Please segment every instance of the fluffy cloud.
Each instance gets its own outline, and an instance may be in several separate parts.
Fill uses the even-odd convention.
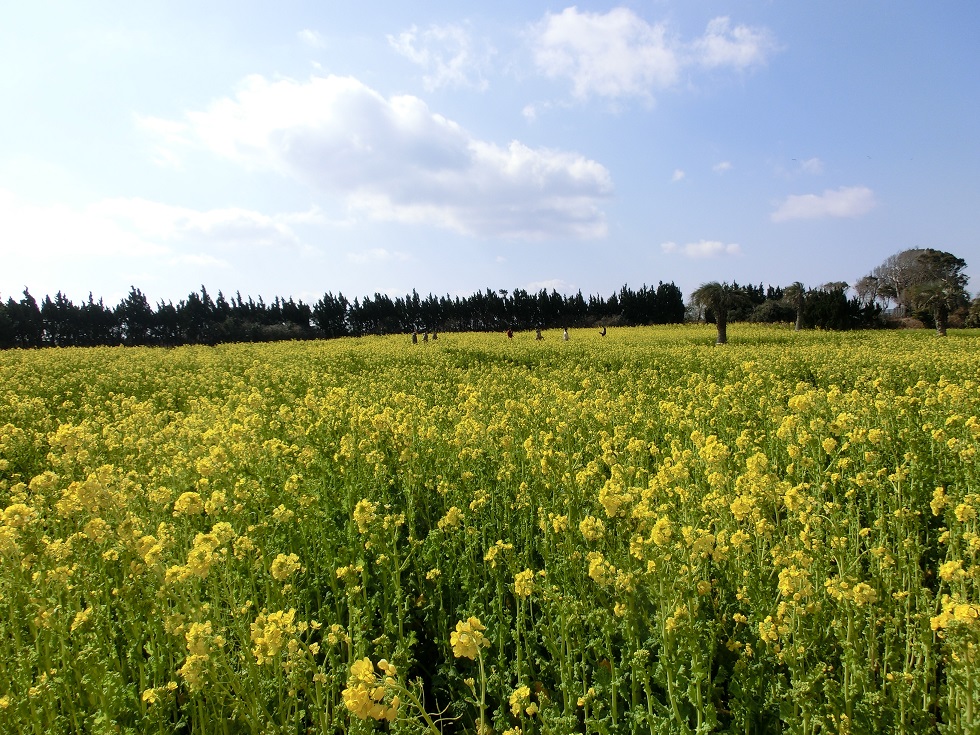
[[[307,45],[313,48],[323,48],[325,45],[321,35],[317,31],[309,29],[305,29],[297,33],[298,38]]]
[[[627,8],[616,8],[606,13],[588,13],[571,6],[558,14],[549,14],[533,28],[534,59],[539,71],[551,78],[567,78],[572,82],[573,94],[581,100],[593,96],[616,98],[629,96],[651,98],[654,91],[670,87],[677,82],[683,69],[691,67],[744,69],[764,64],[777,47],[768,30],[733,24],[727,16],[713,19],[702,36],[686,44],[671,34],[666,24],[650,24]]]
[[[651,89],[668,87],[677,81],[680,65],[676,52],[668,39],[664,25],[650,25],[627,8],[616,8],[604,14],[581,12],[573,6],[557,14],[549,14],[535,29],[535,61],[540,71],[552,78],[566,77],[572,80],[575,97],[584,98],[594,95],[609,97],[632,96],[647,96]]]
[[[841,187],[835,190],[826,190],[821,194],[790,195],[771,215],[772,221],[779,222],[797,219],[812,219],[830,217],[858,217],[870,211],[876,204],[873,191],[866,187]]]
[[[215,250],[238,251],[244,248],[266,249],[273,248],[302,249],[304,246],[292,228],[291,223],[316,219],[316,212],[268,216],[254,211],[235,208],[202,211],[139,199],[107,199],[79,208],[61,204],[39,205],[26,202],[0,188],[0,239],[13,245],[9,256],[20,262],[55,262],[62,264],[76,260],[88,262],[92,259],[123,261],[148,258],[159,263],[193,262],[199,264],[224,262],[207,252]]]
[[[676,182],[680,181],[684,179],[686,174],[682,169],[675,169],[672,176],[672,182]]]
[[[227,208],[202,211],[140,199],[109,199],[90,206],[89,211],[145,238],[158,242],[193,242],[226,248],[296,248],[302,243],[291,227],[291,222],[315,220],[315,212],[270,216],[257,212],[240,208]]]
[[[691,44],[693,62],[707,68],[730,67],[737,69],[744,69],[765,64],[768,58],[776,49],[776,45],[769,30],[739,25],[732,27],[729,17],[719,17],[710,21],[704,35]]]
[[[800,169],[803,173],[816,175],[823,172],[823,163],[820,158],[814,157],[800,162]]]
[[[8,190],[0,189],[0,240],[9,245],[4,257],[17,259],[45,261],[87,257],[104,257],[109,258],[154,256],[169,253],[168,248],[127,227],[121,222],[101,211],[99,205],[77,208],[62,204],[40,205],[24,201]]]
[[[414,26],[396,36],[389,35],[387,39],[392,48],[426,71],[423,82],[429,91],[442,87],[467,87],[486,89],[488,84],[483,75],[494,52],[492,48],[478,48],[465,28],[457,25],[434,25],[423,31]]]
[[[713,171],[720,174],[729,171],[734,167],[730,161],[722,161],[712,167]]]
[[[679,245],[673,242],[666,242],[661,244],[661,250],[667,254],[677,254],[694,259],[704,259],[722,256],[736,256],[742,253],[741,246],[734,243],[726,244],[720,241],[713,241],[701,240],[701,241]]]
[[[575,153],[540,148],[534,149],[515,141],[503,146],[473,138],[456,123],[430,111],[422,100],[409,95],[386,98],[352,77],[313,77],[307,83],[288,79],[272,81],[256,75],[246,79],[233,98],[220,99],[206,110],[187,113],[179,128],[183,144],[200,145],[247,168],[273,171],[305,182],[322,191],[345,199],[349,207],[377,219],[430,224],[468,235],[537,239],[552,237],[592,238],[605,236],[607,228],[599,202],[613,190],[610,175],[602,165]],[[170,146],[174,145],[174,125],[149,122],[148,129],[166,129]]]

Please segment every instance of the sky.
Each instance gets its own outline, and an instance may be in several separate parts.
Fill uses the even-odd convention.
[[[891,255],[911,247],[937,247],[967,260],[971,293],[980,291],[980,7],[976,0],[821,0],[661,0],[578,3],[501,0],[491,3],[311,0],[142,0],[30,1],[0,6],[0,299],[63,294],[79,304],[90,294],[114,306],[135,286],[153,303],[183,300],[190,292],[315,301],[323,295],[467,295],[485,288],[610,295],[622,287],[673,281],[686,296],[705,281],[777,285],[854,282]]]

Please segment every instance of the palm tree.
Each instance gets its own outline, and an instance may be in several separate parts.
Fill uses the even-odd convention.
[[[726,344],[728,315],[730,309],[746,302],[747,298],[742,290],[725,283],[720,283],[715,281],[702,284],[691,294],[692,302],[703,308],[711,311],[715,319],[717,330],[717,337],[716,344]]]
[[[967,304],[967,296],[962,287],[957,284],[950,284],[937,280],[913,287],[910,291],[910,301],[914,307],[931,312],[934,322],[937,336],[946,336],[949,316],[951,310]]]
[[[787,287],[784,291],[784,298],[786,302],[792,305],[796,312],[795,332],[802,330],[802,319],[805,294],[805,287],[801,282],[797,281]]]

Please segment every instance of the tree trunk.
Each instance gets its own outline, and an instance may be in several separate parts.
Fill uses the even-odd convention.
[[[720,345],[727,344],[727,313],[723,315],[722,313],[716,313],[717,340],[716,344]]]
[[[947,336],[948,310],[944,304],[937,307],[934,311],[934,317],[936,332],[937,336],[943,337]]]

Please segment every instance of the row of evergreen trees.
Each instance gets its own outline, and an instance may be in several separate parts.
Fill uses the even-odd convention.
[[[229,300],[221,292],[213,299],[204,287],[175,304],[161,301],[154,308],[140,290],[134,287],[115,308],[90,298],[78,306],[60,292],[53,298],[46,296],[39,304],[26,288],[20,300],[0,301],[0,348],[58,346],[214,344],[232,342],[327,338],[426,331],[494,331],[598,325],[632,325],[678,323],[685,319],[684,297],[677,285],[662,282],[655,288],[644,285],[637,291],[625,286],[609,297],[576,295],[568,296],[543,289],[534,294],[522,289],[480,291],[467,297],[409,295],[393,298],[379,293],[350,301],[342,294],[327,293],[314,304],[277,297],[270,303],[237,295]]]
[[[739,294],[739,298],[733,299],[728,308],[728,321],[735,322],[780,323],[796,323],[798,328],[833,330],[869,329],[884,326],[882,318],[883,310],[879,302],[848,295],[849,285],[845,282],[833,282],[812,288],[806,288],[798,282],[786,288],[734,284],[724,286],[731,292]],[[715,316],[709,306],[704,315],[708,322],[715,323]]]

